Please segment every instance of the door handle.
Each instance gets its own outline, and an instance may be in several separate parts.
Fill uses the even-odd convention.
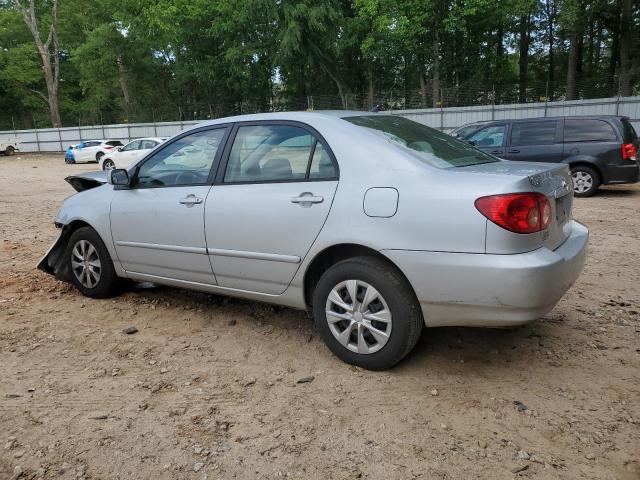
[[[292,197],[291,200],[292,203],[300,204],[302,206],[309,206],[316,203],[321,203],[324,201],[324,197],[320,196],[316,196],[309,192],[305,192],[296,197]]]
[[[204,200],[198,197],[197,198],[194,194],[190,194],[186,196],[186,197],[179,200],[179,203],[184,205],[188,207],[188,208],[192,207],[197,204],[201,204]]]
[[[504,152],[501,150],[494,150],[489,153],[493,154],[501,154]]]
[[[508,150],[507,153],[520,153],[520,150],[518,149],[510,149],[512,150]]]

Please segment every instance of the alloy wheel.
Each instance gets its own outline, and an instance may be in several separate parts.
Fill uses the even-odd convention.
[[[593,187],[594,181],[593,176],[587,172],[580,170],[578,170],[572,173],[573,186],[575,192],[580,194],[584,193],[588,191]]]
[[[102,269],[101,262],[96,249],[88,240],[80,240],[73,246],[71,257],[71,263],[73,272],[77,280],[85,287],[91,289],[96,287],[100,280]]]
[[[372,354],[382,349],[389,340],[392,327],[392,315],[387,303],[380,293],[368,283],[358,280],[347,280],[339,283],[330,291],[326,304],[326,317],[330,330],[339,343],[349,350],[361,354]]]
[[[111,170],[115,169],[115,165],[113,161],[109,160],[105,160],[103,164],[103,169],[106,170]]]

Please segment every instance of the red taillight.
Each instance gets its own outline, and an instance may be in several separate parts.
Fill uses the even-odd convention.
[[[635,161],[636,159],[636,148],[634,144],[632,143],[628,143],[626,144],[622,144],[621,148],[622,152],[622,158],[625,160],[630,160]]]
[[[105,150],[109,150],[114,148],[114,146],[107,146],[109,145],[103,147]]]
[[[548,228],[551,220],[551,207],[546,197],[539,193],[529,192],[531,193],[515,193],[487,196],[479,198],[475,201],[475,206],[483,215],[496,224],[512,232],[525,234],[538,232]]]

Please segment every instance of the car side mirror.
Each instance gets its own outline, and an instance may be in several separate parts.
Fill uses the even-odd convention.
[[[109,179],[109,183],[113,185],[118,189],[123,189],[128,188],[130,181],[128,173],[126,169],[114,169],[110,171]]]
[[[118,152],[122,151],[123,147],[118,147],[117,150]]]

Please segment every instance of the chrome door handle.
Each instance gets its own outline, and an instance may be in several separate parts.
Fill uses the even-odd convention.
[[[520,153],[520,150],[518,149],[510,149],[512,150],[508,150],[507,153]]]
[[[324,201],[324,197],[320,196],[316,196],[309,192],[305,192],[296,197],[292,197],[290,202],[300,204],[303,206],[309,206],[316,203],[321,203]]]
[[[186,197],[179,200],[179,203],[187,206],[188,207],[192,207],[197,204],[201,204],[204,200],[192,194],[190,194],[186,196]]]
[[[501,154],[504,152],[501,150],[495,150],[491,151],[491,154]]]

